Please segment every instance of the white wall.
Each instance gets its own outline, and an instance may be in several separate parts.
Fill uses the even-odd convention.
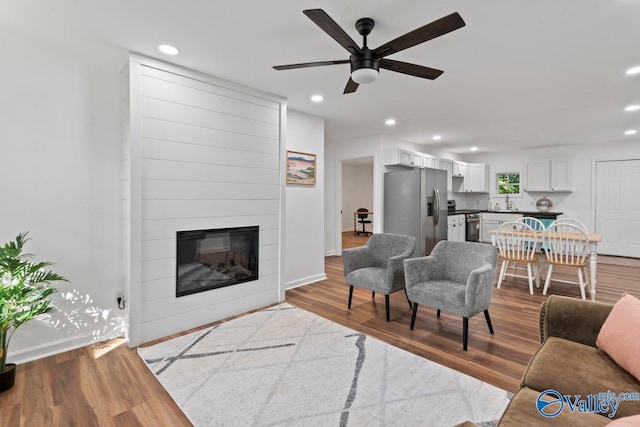
[[[130,169],[130,249],[131,271],[127,291],[130,303],[130,345],[136,345],[270,304],[282,300],[280,266],[282,162],[281,123],[284,106],[278,98],[165,63],[134,55],[130,65],[130,135],[129,153],[125,153]],[[176,268],[176,231],[182,231],[259,225],[259,279],[177,298],[175,294]]]
[[[18,329],[11,342],[9,360],[18,363],[123,334],[123,312],[116,308],[114,293],[122,288],[121,237],[121,211],[118,74],[127,53],[97,45],[83,46],[57,45],[50,41],[10,32],[6,28],[0,31],[0,46],[3,58],[0,72],[0,245],[13,238],[20,232],[29,231],[32,239],[27,245],[27,251],[36,255],[36,259],[55,262],[54,270],[68,278],[69,283],[58,283],[60,291],[53,297],[58,310],[45,319],[31,322]]]
[[[365,208],[371,211],[373,210],[373,161],[369,164],[361,165],[354,165],[343,163],[342,170],[342,208],[343,212],[342,219],[342,232],[354,231],[354,212],[360,208]],[[365,224],[365,231],[372,231],[372,224]],[[356,223],[356,228],[361,231],[362,225]],[[373,220],[370,216],[367,220]]]
[[[288,110],[287,117],[287,149],[307,153],[316,154],[316,184],[312,186],[304,185],[287,185],[286,190],[285,270],[284,275],[286,289],[315,282],[326,278],[324,267],[324,200],[325,186],[324,119],[292,110]]]

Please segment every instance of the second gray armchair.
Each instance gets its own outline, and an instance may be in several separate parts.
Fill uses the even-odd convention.
[[[414,328],[418,305],[426,305],[436,309],[438,318],[442,310],[463,316],[463,349],[467,351],[468,331],[468,319],[483,311],[491,334],[493,330],[488,311],[496,276],[497,249],[491,245],[471,242],[456,242],[444,240],[439,242],[434,248],[430,256],[405,260],[404,265],[407,295],[413,306],[411,329]]]
[[[371,236],[365,246],[343,250],[344,275],[346,282],[350,284],[348,306],[350,310],[354,286],[370,290],[373,296],[378,292],[385,295],[385,302],[386,320],[390,321],[389,304],[389,294],[405,289],[405,285],[403,261],[413,255],[415,244],[415,238],[411,236],[379,233]]]

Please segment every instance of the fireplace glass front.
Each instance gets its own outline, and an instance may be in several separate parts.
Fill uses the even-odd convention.
[[[254,226],[247,227],[186,231],[177,231],[176,295],[178,297],[258,279],[259,226]]]

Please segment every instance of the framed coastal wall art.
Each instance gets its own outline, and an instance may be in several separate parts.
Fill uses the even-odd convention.
[[[316,185],[316,155],[312,154],[293,151],[287,151],[286,172],[286,183],[289,184],[312,185]]]

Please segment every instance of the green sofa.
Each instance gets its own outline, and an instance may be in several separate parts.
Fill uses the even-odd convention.
[[[541,345],[531,360],[521,381],[520,387],[513,397],[498,425],[504,427],[543,426],[603,426],[616,419],[627,416],[640,414],[640,400],[621,401],[612,419],[607,416],[613,411],[605,406],[600,406],[602,413],[572,411],[566,401],[558,416],[546,418],[538,410],[538,398],[545,390],[554,390],[563,396],[569,394],[573,403],[579,404],[577,395],[586,400],[589,395],[603,397],[599,393],[613,392],[636,393],[640,392],[640,382],[632,375],[621,367],[603,351],[596,348],[596,338],[613,305],[553,295],[542,304],[540,311],[540,337]],[[560,409],[560,402],[541,409],[549,415]],[[554,394],[549,392],[543,400],[548,401],[553,400]],[[581,407],[588,411],[594,405]],[[596,401],[592,396],[590,403]]]

